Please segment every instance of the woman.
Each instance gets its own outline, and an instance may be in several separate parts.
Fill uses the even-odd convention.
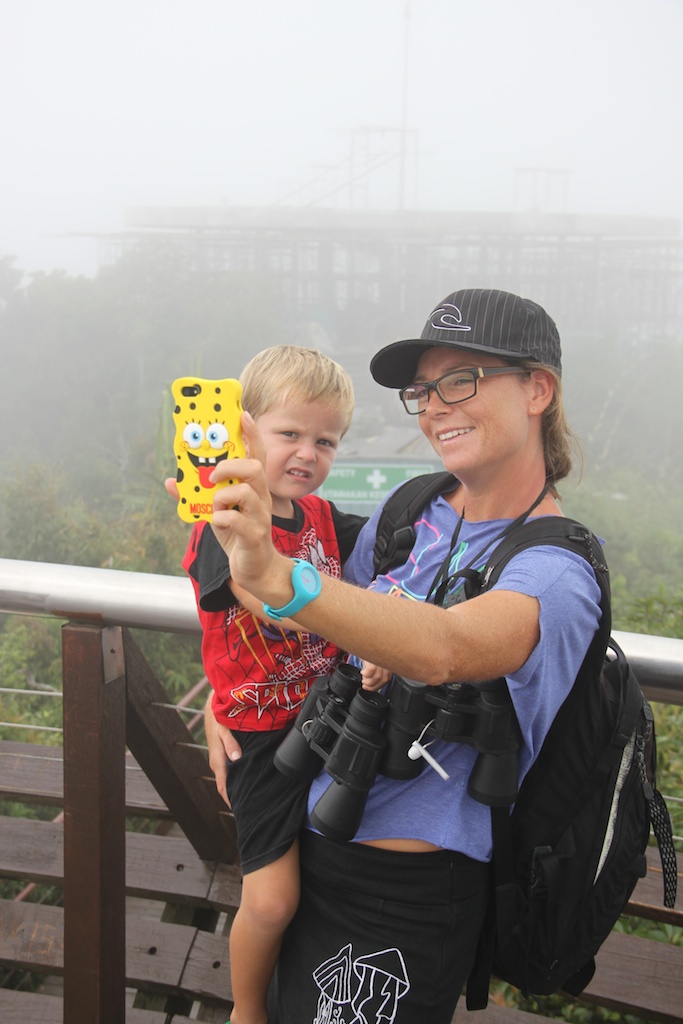
[[[396,389],[457,484],[433,500],[415,524],[415,545],[406,563],[373,580],[372,556],[379,511],[362,531],[345,572],[357,585],[333,579],[292,583],[293,564],[271,546],[269,495],[258,459],[230,463],[230,475],[240,481],[216,494],[213,530],[229,558],[233,583],[264,603],[264,614],[284,608],[304,629],[398,675],[435,686],[448,682],[480,682],[505,676],[521,730],[520,779],[532,764],[556,713],[570,689],[599,622],[599,590],[591,568],[582,556],[553,547],[532,547],[513,558],[491,590],[471,600],[458,602],[462,568],[482,566],[504,532],[529,516],[561,516],[555,484],[571,470],[570,435],[562,408],[560,340],[554,323],[539,305],[505,292],[469,288],[452,294],[432,312],[420,338],[388,345],[373,358],[370,369],[379,384]],[[469,797],[466,784],[476,754],[466,744],[437,741],[429,749],[449,778],[429,769],[408,782],[377,776],[353,843],[338,844],[307,828],[302,838],[302,901],[285,939],[272,1022],[305,1024],[330,1020],[448,1023],[473,963],[486,904],[491,841],[489,809]],[[209,721],[210,760],[218,775],[235,748]],[[311,786],[309,811],[331,780],[324,771]],[[245,427],[251,453],[258,454],[258,437],[247,419]]]

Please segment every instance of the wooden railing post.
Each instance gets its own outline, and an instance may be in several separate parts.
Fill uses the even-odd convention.
[[[121,628],[66,624],[63,629],[64,746],[64,1024],[125,1024],[125,939],[125,679]]]

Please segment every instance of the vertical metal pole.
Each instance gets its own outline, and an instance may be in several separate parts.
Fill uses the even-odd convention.
[[[63,630],[64,735],[64,1024],[125,1024],[125,677],[121,629],[67,624]]]
[[[404,13],[405,20],[403,69],[402,84],[402,99],[401,120],[399,136],[399,185],[398,208],[401,212],[404,208],[405,198],[405,192],[407,116],[408,78],[409,36],[410,5],[406,2]]]

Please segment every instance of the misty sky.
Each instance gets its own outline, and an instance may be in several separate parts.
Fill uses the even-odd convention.
[[[2,0],[0,19],[0,255],[13,255],[26,271],[62,267],[73,273],[95,271],[93,242],[56,235],[120,230],[126,207],[150,205],[271,205],[322,173],[321,185],[333,192],[326,205],[349,205],[343,163],[360,138],[377,152],[396,146],[397,134],[361,136],[354,129],[406,127],[417,134],[419,157],[405,160],[404,206],[433,209],[502,210],[540,208],[578,212],[683,216],[683,0],[265,0]],[[401,198],[396,159],[354,188],[353,204],[396,208]],[[310,202],[318,192],[306,187],[291,202]]]

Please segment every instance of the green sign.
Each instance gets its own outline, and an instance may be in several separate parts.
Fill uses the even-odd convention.
[[[433,467],[426,463],[409,465],[399,464],[368,463],[364,464],[339,463],[333,466],[325,483],[319,490],[320,496],[341,506],[360,503],[374,506],[396,485],[412,477],[419,476],[432,471]]]

